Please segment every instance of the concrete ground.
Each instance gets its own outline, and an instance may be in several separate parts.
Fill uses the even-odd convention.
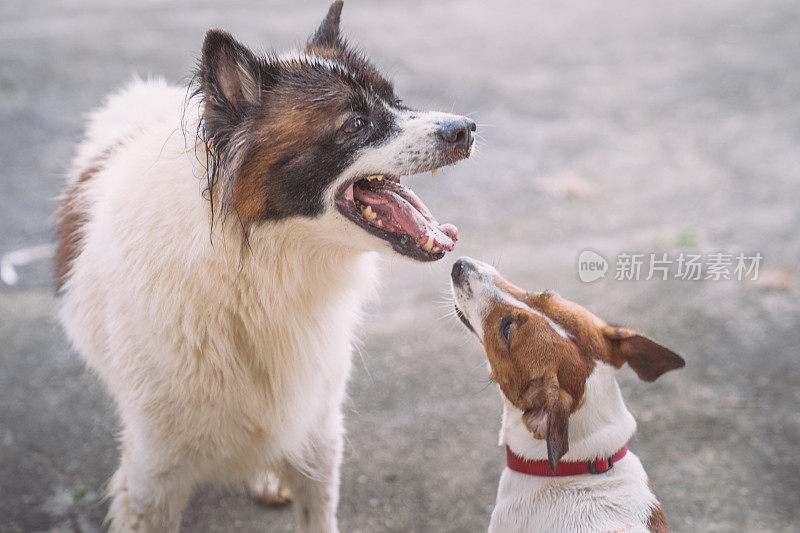
[[[475,158],[452,169],[414,179],[414,187],[440,219],[460,227],[458,251],[436,265],[421,266],[387,258],[379,299],[370,308],[346,406],[348,435],[339,512],[342,531],[481,531],[487,526],[505,453],[496,444],[501,406],[494,386],[489,384],[481,348],[450,315],[445,293],[450,264],[461,253],[493,261],[510,278],[529,289],[553,288],[609,320],[639,329],[683,354],[688,365],[653,384],[640,383],[628,369],[620,372],[621,387],[640,427],[631,447],[641,456],[674,531],[795,531],[800,517],[800,397],[798,269],[800,250],[800,5],[794,0],[487,2],[468,0],[387,2],[347,0],[342,27],[395,79],[398,91],[409,105],[468,113],[479,123],[480,147]],[[326,10],[326,2],[9,1],[0,6],[0,252],[51,241],[53,200],[82,127],[81,117],[134,73],[163,75],[175,83],[185,83],[207,27],[224,27],[255,47],[283,49],[310,33]],[[47,263],[21,268],[17,287],[0,286],[0,531],[97,531],[104,515],[103,486],[115,468],[117,423],[109,397],[68,346],[56,322]],[[613,260],[620,251],[677,255],[681,251],[762,253],[760,281],[615,281],[613,263],[605,279],[586,285],[577,278],[577,255],[588,247]],[[237,487],[203,487],[194,494],[183,519],[185,532],[293,530],[292,512],[258,507]]]

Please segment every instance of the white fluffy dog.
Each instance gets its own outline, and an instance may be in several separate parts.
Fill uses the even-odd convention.
[[[86,139],[81,143],[58,213],[56,276],[61,320],[73,345],[102,379],[116,402],[123,427],[120,465],[110,485],[110,520],[113,531],[176,531],[192,487],[201,480],[262,480],[261,490],[276,490],[273,472],[290,487],[302,531],[335,531],[343,428],[341,406],[350,369],[351,345],[361,303],[376,277],[372,250],[398,253],[422,261],[439,259],[456,244],[456,227],[438,223],[417,196],[400,183],[400,176],[432,170],[470,156],[474,123],[464,117],[415,111],[401,104],[389,83],[359,54],[347,48],[338,34],[341,2],[336,2],[305,48],[282,56],[258,57],[223,31],[208,31],[191,99],[186,88],[136,80],[91,116]]]

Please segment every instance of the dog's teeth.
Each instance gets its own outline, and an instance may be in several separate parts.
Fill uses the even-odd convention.
[[[436,178],[436,177],[438,170],[439,169],[434,169],[431,171],[432,177],[432,178]]]
[[[366,219],[371,221],[377,218],[377,214],[371,209],[371,206],[367,206],[361,210],[363,215]]]
[[[422,247],[425,251],[431,252],[433,248],[434,242],[434,237],[429,235],[427,240],[425,243]]]
[[[371,181],[376,179],[380,181],[381,180],[383,179],[383,175],[373,175],[371,176],[366,177],[368,178],[364,178],[368,181]]]
[[[441,250],[441,248],[437,246],[434,246],[431,251],[433,253],[439,253]]]
[[[383,224],[382,220],[378,219],[374,224],[376,226],[380,228],[384,227],[383,226]]]

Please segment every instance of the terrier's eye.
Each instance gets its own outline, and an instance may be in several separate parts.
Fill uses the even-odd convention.
[[[507,318],[501,322],[500,332],[501,336],[506,343],[506,344],[510,344],[510,334],[513,323],[513,319]]]
[[[395,103],[398,107],[399,106],[402,104],[403,100],[401,98],[397,98],[395,101]]]
[[[354,117],[347,122],[344,126],[343,129],[346,133],[351,134],[357,133],[364,128],[367,124],[366,120],[361,117]]]

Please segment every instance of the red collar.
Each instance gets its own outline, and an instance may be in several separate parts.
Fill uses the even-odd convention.
[[[549,477],[555,477],[585,474],[600,474],[609,471],[627,452],[627,445],[625,445],[611,457],[586,461],[569,462],[565,461],[558,462],[556,472],[551,472],[548,460],[529,460],[517,455],[507,446],[507,466],[514,471],[534,476]]]

